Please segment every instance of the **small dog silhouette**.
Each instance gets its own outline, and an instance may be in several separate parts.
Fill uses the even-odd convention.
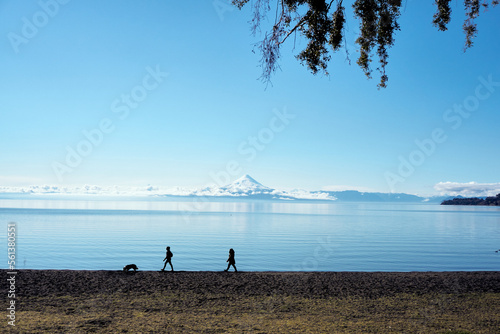
[[[124,272],[128,272],[129,270],[133,269],[135,273],[138,269],[138,267],[134,264],[129,264],[125,266],[124,265],[123,270]]]

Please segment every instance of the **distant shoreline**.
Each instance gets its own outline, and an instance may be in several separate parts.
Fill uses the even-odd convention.
[[[480,206],[500,206],[500,194],[497,194],[496,197],[476,198],[478,197],[468,198],[455,198],[450,200],[446,200],[441,203],[441,205],[457,205]]]

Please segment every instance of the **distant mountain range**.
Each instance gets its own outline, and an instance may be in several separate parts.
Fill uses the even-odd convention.
[[[440,202],[451,197],[447,196],[439,196],[426,198],[414,195],[402,193],[359,192],[355,190],[337,191],[315,191],[297,190],[285,191],[273,189],[263,185],[247,174],[230,184],[222,187],[214,187],[206,188],[195,195],[207,196],[209,194],[212,196],[237,197],[244,197],[258,199],[306,200],[321,200],[349,202]]]
[[[326,192],[331,196],[335,196],[339,201],[366,202],[426,202],[439,203],[446,199],[451,198],[448,196],[443,196],[421,197],[420,196],[402,193],[390,193],[368,192],[361,192],[353,190],[346,191],[336,191],[334,192],[330,191]]]
[[[338,191],[310,191],[298,189],[286,191],[274,189],[263,185],[247,174],[227,185],[223,186],[210,186],[198,189],[174,188],[166,189],[152,186],[142,187],[104,187],[96,186],[70,187],[48,186],[13,187],[0,187],[0,194],[30,194],[41,195],[45,194],[78,195],[125,196],[183,197],[233,198],[238,198],[268,200],[303,200],[351,202],[396,202],[419,203],[425,202],[434,203],[440,203],[444,200],[453,198],[449,196],[422,197],[403,193],[392,193],[362,192],[354,190]]]

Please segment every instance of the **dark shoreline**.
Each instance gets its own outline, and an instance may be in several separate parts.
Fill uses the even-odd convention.
[[[369,298],[375,298],[403,293],[422,295],[430,293],[449,294],[476,293],[500,293],[500,271],[432,272],[236,272],[189,271],[171,272],[141,271],[125,273],[121,271],[97,270],[24,270],[16,270],[16,293],[18,297],[69,296],[122,293],[137,294],[147,294],[159,292],[178,292],[228,294],[239,296],[255,296],[284,295],[319,298],[359,296]],[[1,270],[5,278],[10,270]]]
[[[441,205],[449,205],[472,206],[500,206],[500,194],[498,194],[494,197],[478,198],[479,197],[463,198],[455,198],[441,202]]]

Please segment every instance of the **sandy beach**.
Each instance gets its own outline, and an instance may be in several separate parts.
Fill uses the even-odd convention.
[[[288,272],[161,272],[143,271],[125,273],[121,271],[25,270],[18,270],[16,277],[16,326],[9,329],[20,332],[174,332],[236,333],[247,332],[267,333],[272,332],[328,332],[351,333],[369,332],[450,333],[500,333],[500,272]],[[7,277],[7,271],[3,269],[3,277]],[[4,306],[10,301],[4,299]]]

